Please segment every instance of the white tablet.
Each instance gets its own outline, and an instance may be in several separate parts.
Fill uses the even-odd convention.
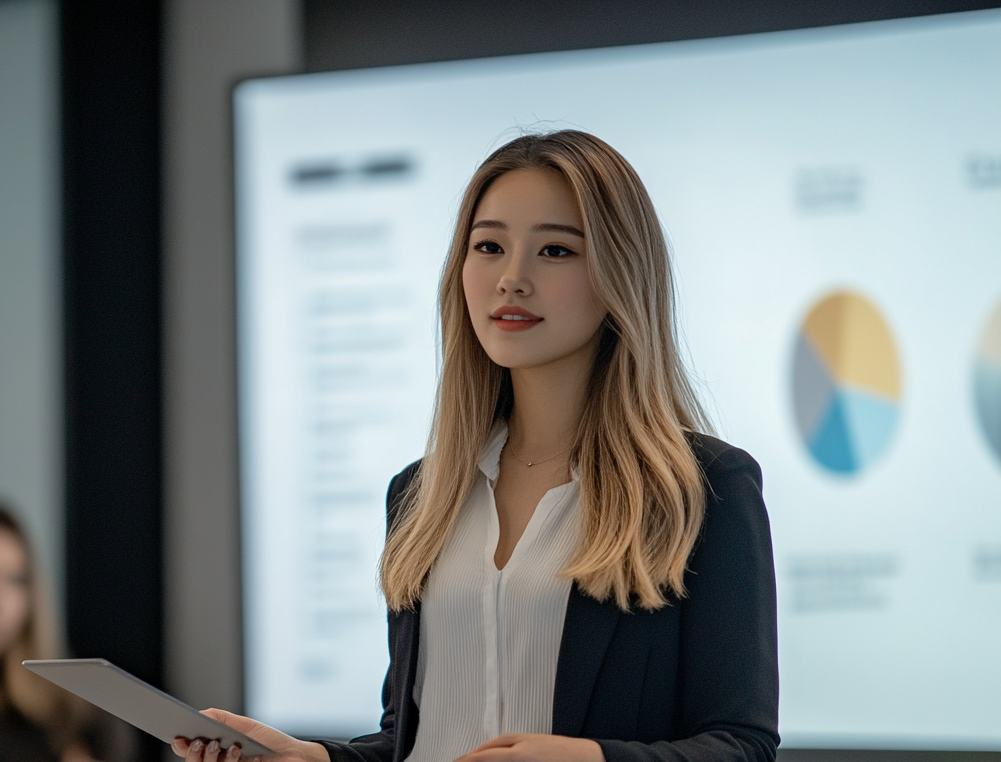
[[[102,659],[62,659],[58,660],[30,660],[22,662],[24,667],[76,695],[169,744],[178,736],[193,739],[218,740],[224,749],[236,743],[240,745],[243,756],[270,756],[272,751],[239,732],[202,714],[193,708]]]

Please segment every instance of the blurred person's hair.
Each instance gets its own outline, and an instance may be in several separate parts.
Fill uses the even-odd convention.
[[[69,694],[21,666],[22,660],[61,658],[64,653],[47,587],[42,578],[28,537],[11,510],[0,502],[0,532],[6,532],[14,537],[24,550],[27,562],[27,578],[29,606],[26,620],[20,631],[0,655],[0,713],[12,708],[47,731],[52,745],[57,752],[73,741],[81,724],[86,708]]]

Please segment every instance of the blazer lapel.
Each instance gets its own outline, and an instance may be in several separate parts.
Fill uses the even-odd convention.
[[[411,750],[409,746],[416,730],[412,725],[415,719],[410,716],[418,657],[420,624],[420,601],[414,611],[405,610],[398,614],[398,634],[393,649],[393,657],[395,664],[393,679],[395,726],[394,760],[404,760]]]
[[[582,593],[574,582],[569,597],[558,659],[554,695],[552,734],[557,735],[578,736],[583,725],[596,679],[619,620],[620,612],[613,602],[602,603]]]

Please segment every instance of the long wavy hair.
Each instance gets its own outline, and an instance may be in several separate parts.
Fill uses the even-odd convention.
[[[424,459],[391,526],[381,563],[381,587],[391,610],[412,609],[420,599],[426,579],[477,477],[477,460],[495,424],[510,415],[514,402],[510,371],[490,360],[476,337],[464,297],[462,274],[472,222],[479,202],[495,180],[506,172],[528,169],[557,172],[569,183],[584,221],[586,257],[592,282],[608,313],[596,351],[570,462],[579,477],[582,524],[575,552],[560,576],[573,579],[581,590],[601,602],[612,598],[621,610],[635,605],[652,611],[685,594],[683,576],[703,520],[705,497],[701,471],[685,433],[711,429],[680,357],[669,251],[661,225],[646,189],[630,164],[608,144],[585,132],[568,130],[519,137],[494,152],[475,172],[463,196],[439,291],[442,361],[433,418]]]
[[[27,562],[27,591],[29,606],[26,620],[13,640],[0,654],[0,712],[13,708],[31,721],[45,729],[54,751],[61,752],[75,737],[85,709],[66,692],[20,666],[23,660],[59,658],[63,653],[46,587],[39,575],[39,570],[26,534],[12,512],[0,504],[0,534],[5,533],[14,538],[23,549]]]

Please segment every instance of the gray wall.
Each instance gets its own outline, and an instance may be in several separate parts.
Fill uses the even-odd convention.
[[[164,223],[165,555],[166,680],[169,691],[194,706],[241,710],[242,682],[235,377],[235,321],[230,106],[230,88],[242,77],[298,71],[302,54],[299,0],[166,0],[164,23]]]
[[[58,20],[55,0],[0,0],[0,497],[23,517],[42,561],[42,567],[61,602],[63,517],[61,316],[60,269],[58,110]]]

